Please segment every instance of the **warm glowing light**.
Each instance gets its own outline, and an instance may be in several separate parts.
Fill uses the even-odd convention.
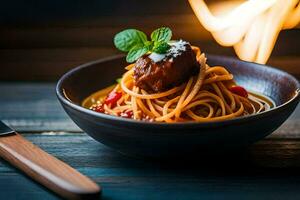
[[[259,0],[237,1],[224,1],[213,6],[210,11],[204,0],[188,0],[197,17],[205,28],[212,33],[212,35],[218,43],[224,46],[233,46],[238,57],[243,60],[265,64],[270,56],[280,31],[284,29],[290,29],[295,27],[300,21],[300,5],[299,0]]]

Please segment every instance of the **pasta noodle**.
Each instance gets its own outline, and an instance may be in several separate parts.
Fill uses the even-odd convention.
[[[229,88],[236,85],[233,79],[233,75],[228,72],[223,66],[215,66],[211,67],[207,65],[205,56],[198,47],[192,47],[201,68],[196,76],[190,77],[188,81],[177,87],[172,88],[166,91],[158,93],[149,93],[135,86],[133,75],[134,69],[132,64],[126,67],[127,71],[123,76],[119,84],[113,86],[113,90],[110,86],[110,91],[107,88],[92,95],[83,102],[83,106],[91,109],[97,105],[101,104],[107,95],[111,91],[118,91],[123,95],[117,102],[115,106],[104,104],[104,113],[111,115],[119,116],[126,115],[127,117],[130,111],[133,119],[140,120],[144,120],[162,122],[179,122],[186,121],[209,122],[226,120],[241,116],[262,112],[271,108],[274,104],[269,99],[249,93],[247,98],[231,92]]]

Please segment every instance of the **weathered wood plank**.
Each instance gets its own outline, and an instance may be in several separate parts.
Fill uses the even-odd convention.
[[[126,157],[119,154],[100,144],[83,134],[76,134],[68,133],[63,135],[45,134],[24,134],[25,137],[51,154],[66,162],[97,182],[103,187],[103,199],[196,199],[203,198],[222,199],[226,198],[235,199],[271,199],[275,198],[294,199],[300,198],[298,187],[300,183],[299,162],[300,149],[298,140],[275,141],[267,140],[262,141],[253,146],[249,151],[238,155],[233,154],[207,158],[200,157],[190,161],[185,161],[184,158],[178,158],[183,162],[166,162],[148,161]],[[57,199],[54,195],[22,175],[2,160],[0,166],[0,198],[11,199]]]
[[[24,25],[35,23],[43,24],[46,23],[68,21],[77,21],[81,19],[93,19],[105,16],[129,16],[127,15],[139,16],[161,14],[169,14],[192,13],[192,11],[187,1],[177,0],[166,0],[164,1],[154,0],[147,2],[135,0],[127,0],[95,1],[87,3],[81,0],[71,1],[73,0],[60,1],[58,0],[46,1],[42,3],[38,1],[30,3],[25,3],[19,0],[12,0],[2,4],[0,10],[2,14],[2,17],[0,21],[2,25],[10,24],[19,25]],[[13,14],[10,10],[16,11]]]
[[[163,25],[168,26],[173,29],[174,38],[185,38],[192,42],[201,40],[199,41],[211,40],[212,38],[209,33],[202,27],[197,19],[194,15],[160,15],[146,16],[127,16],[126,18],[118,16],[112,17],[103,17],[98,19],[94,19],[86,21],[68,22],[56,24],[43,24],[17,27],[4,27],[0,28],[2,38],[0,38],[1,48],[5,48],[9,49],[14,48],[43,48],[72,47],[85,47],[92,46],[111,47],[113,36],[121,30],[130,27],[140,29],[149,34],[155,29]],[[156,21],[160,21],[159,25]],[[43,38],[39,36],[43,34]]]
[[[0,119],[1,119],[21,132],[34,131],[38,132],[43,131],[65,131],[80,132],[80,130],[68,117],[63,110],[56,97],[55,92],[55,83],[9,83],[11,82],[4,83],[3,81],[0,85],[1,98],[0,96]],[[274,133],[271,137],[282,138],[300,138],[300,105],[295,112],[286,123]]]
[[[80,131],[68,118],[56,100],[53,83],[0,83],[1,96],[0,101],[0,118],[21,131],[48,131],[41,134],[25,134],[26,138],[32,141],[53,155],[66,162],[102,185],[104,190],[104,199],[184,199],[213,198],[249,199],[258,198],[262,199],[280,197],[288,199],[298,197],[297,188],[300,178],[299,170],[300,164],[299,122],[300,116],[299,108],[285,125],[270,137],[254,145],[249,151],[241,155],[212,156],[213,160],[205,158],[199,156],[196,160],[184,162],[185,158],[177,158],[183,162],[169,163],[161,163],[139,160],[125,157],[100,144],[83,134],[58,132],[64,130]],[[0,167],[0,199],[56,199],[57,197],[25,177],[2,161]]]
[[[268,62],[269,65],[272,66],[276,67],[293,75],[300,80],[300,57],[298,56],[279,56],[275,57],[272,57]]]
[[[56,80],[66,72],[71,69],[81,64],[109,56],[121,53],[114,48],[88,48],[63,49],[34,49],[28,50],[24,49],[12,50],[0,50],[1,67],[2,65],[5,73],[0,73],[0,80],[5,81],[19,80],[34,81],[51,81]],[[299,71],[300,61],[299,56],[278,56],[270,59],[268,64],[288,72],[300,79],[300,69]],[[234,55],[231,49],[226,48],[224,49],[220,48],[218,51],[214,51],[214,45],[209,45],[207,52],[221,55],[228,54]]]
[[[0,118],[12,126],[20,131],[36,131],[47,130],[58,131],[62,130],[75,131],[80,131],[77,127],[67,116],[60,105],[56,98],[55,91],[55,84],[51,83],[45,83],[41,84],[37,83],[28,84],[24,83],[2,83],[0,86],[1,97],[0,98]]]
[[[67,71],[81,64],[102,58],[121,53],[115,49],[112,45],[109,47],[89,47],[67,48],[63,47],[59,48],[48,48],[16,49],[0,49],[0,58],[3,71],[0,75],[0,80],[4,81],[5,80],[28,80],[35,81],[56,80]],[[290,73],[300,78],[300,73],[299,69],[300,63],[299,55],[292,55],[295,53],[290,52],[291,55],[287,56],[280,56],[278,52],[275,51],[268,64],[277,67]],[[214,54],[235,56],[233,50],[230,48],[219,47],[217,43],[210,41],[199,41],[194,43],[195,44],[200,46],[202,50],[208,53]]]
[[[128,27],[141,29],[149,34],[154,29],[160,26],[168,26],[172,28],[175,38],[182,38],[189,41],[193,44],[199,45],[204,52],[225,55],[234,55],[232,48],[220,47],[213,39],[210,33],[203,28],[190,7],[188,1],[176,0],[169,0],[163,1],[155,0],[148,2],[133,0],[119,0],[83,3],[82,1],[46,1],[42,4],[37,2],[28,4],[17,0],[13,0],[3,4],[0,8],[2,15],[0,22],[0,56],[2,72],[0,76],[0,80],[55,80],[69,69],[83,63],[118,53],[114,47],[112,41],[115,34],[119,31]],[[296,29],[281,32],[271,59],[270,63],[300,77],[298,68],[299,62],[299,54],[298,47],[300,43],[299,35],[300,29]],[[288,56],[288,62],[281,57]],[[212,3],[217,1],[210,0],[205,2]]]
[[[133,173],[142,173],[139,175],[146,175],[142,168],[150,168],[158,163],[154,162],[151,162],[140,159],[135,159],[122,155],[111,149],[95,141],[84,133],[74,133],[64,132],[60,133],[46,132],[39,134],[35,134],[27,133],[22,135],[51,154],[66,161],[76,167],[97,167],[99,166],[107,168],[130,168],[134,166],[141,169]],[[168,166],[168,160],[166,167],[176,170],[187,167],[191,169],[205,168],[205,167],[215,163],[221,163],[225,160],[229,160],[231,162],[221,164],[226,167],[230,167],[227,169],[231,172],[230,168],[238,168],[242,166],[245,168],[277,167],[281,168],[288,167],[300,167],[300,145],[300,139],[279,139],[267,138],[251,146],[249,150],[242,151],[235,154],[230,154],[219,157],[216,161],[215,157],[206,158],[202,156],[193,160],[182,163],[178,163],[174,166]],[[124,170],[122,176],[130,176],[133,172]],[[208,163],[198,163],[196,162],[207,159]],[[169,174],[167,169],[164,173]],[[180,158],[181,160],[185,160],[185,158]],[[235,167],[231,166],[233,165],[238,165]]]
[[[1,45],[0,49],[30,49],[75,48],[84,48],[91,47],[96,48],[114,48],[112,40],[115,34],[119,31],[130,27],[140,29],[149,34],[158,26],[167,25],[173,30],[173,38],[181,38],[201,47],[206,52],[213,47],[208,46],[213,45],[215,52],[209,52],[212,53],[219,53],[219,48],[226,48],[215,44],[215,42],[209,32],[204,29],[194,16],[186,15],[166,16],[144,17],[141,19],[135,18],[131,19],[130,17],[124,21],[124,18],[102,19],[97,26],[93,23],[73,25],[66,24],[53,26],[48,25],[44,27],[43,25],[30,27],[4,27],[0,28],[1,37],[0,40]],[[276,56],[299,55],[297,48],[300,43],[299,35],[300,29],[295,29],[293,30],[286,30],[281,32],[274,50],[273,55]],[[157,25],[157,21],[161,21],[161,24]]]

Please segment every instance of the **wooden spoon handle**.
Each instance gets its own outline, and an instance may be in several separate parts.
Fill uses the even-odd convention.
[[[99,197],[100,191],[100,187],[95,183],[85,176],[81,174],[73,168],[61,161],[47,153],[38,147],[27,140],[19,134],[15,133],[10,135],[0,136],[0,156],[19,169],[26,173],[27,175],[63,197],[70,199],[94,199]]]

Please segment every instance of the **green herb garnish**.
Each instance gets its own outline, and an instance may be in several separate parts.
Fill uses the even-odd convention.
[[[163,54],[167,52],[171,46],[167,43],[171,40],[172,34],[172,32],[170,28],[166,27],[162,27],[153,31],[151,35],[151,41],[148,41],[147,38],[146,34],[141,31],[134,29],[129,29],[122,31],[115,35],[114,40],[115,47],[124,52],[128,52],[126,59],[127,62],[131,63],[135,61],[147,53],[152,52]]]
[[[120,78],[116,79],[116,82],[120,84],[122,79],[123,78]]]
[[[157,42],[169,42],[172,36],[172,30],[171,32],[170,28],[166,27],[163,27],[159,28],[155,30],[151,33],[151,40]]]

